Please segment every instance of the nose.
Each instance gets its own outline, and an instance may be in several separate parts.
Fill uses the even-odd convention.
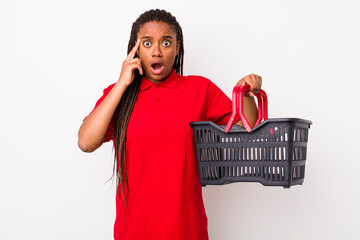
[[[162,57],[162,54],[161,49],[159,45],[160,44],[154,44],[153,52],[152,56],[153,54],[153,57]]]

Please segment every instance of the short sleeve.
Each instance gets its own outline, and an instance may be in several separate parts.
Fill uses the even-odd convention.
[[[112,84],[103,90],[103,94],[101,98],[98,99],[93,110],[90,112],[88,116],[84,118],[84,120],[98,107],[108,94],[111,90],[115,84]],[[112,122],[113,124],[113,119],[112,119],[108,127],[108,129],[106,133],[104,142],[109,142],[107,141],[113,140],[113,129]]]
[[[207,108],[207,119],[214,122],[219,125],[226,125],[230,118],[232,114],[232,102],[230,98],[217,86],[212,82],[210,80],[207,90],[206,102]],[[235,122],[239,121],[239,116],[237,115],[235,119]]]

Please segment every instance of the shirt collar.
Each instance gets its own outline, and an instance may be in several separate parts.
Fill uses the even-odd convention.
[[[142,84],[141,82],[140,90],[143,91],[150,89],[152,86],[157,85],[163,86],[163,87],[171,89],[175,88],[177,84],[178,78],[178,76],[175,70],[173,69],[171,73],[166,79],[159,83],[154,83],[150,81],[145,78],[142,79]]]

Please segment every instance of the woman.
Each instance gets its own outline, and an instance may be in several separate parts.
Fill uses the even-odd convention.
[[[94,109],[84,121],[79,130],[79,147],[86,152],[92,152],[107,141],[113,140],[115,149],[114,169],[118,184],[116,203],[116,215],[114,234],[114,239],[165,239],[198,240],[208,239],[207,222],[202,196],[202,191],[198,175],[193,142],[193,134],[188,122],[195,121],[212,121],[218,124],[226,124],[231,115],[232,107],[231,100],[216,86],[208,79],[198,76],[182,76],[184,51],[182,30],[175,17],[166,11],[157,9],[144,12],[133,24],[128,47],[128,57],[124,60],[118,81],[104,90],[104,94],[98,101]],[[261,77],[252,74],[241,79],[237,84],[250,84],[251,92],[244,100],[245,114],[252,125],[258,116],[253,95],[261,88]]]

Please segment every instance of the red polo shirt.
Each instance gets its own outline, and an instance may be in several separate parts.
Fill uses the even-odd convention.
[[[193,131],[190,127],[189,122],[196,121],[212,121],[218,124],[226,124],[232,112],[232,102],[219,88],[208,79],[198,76],[182,76],[173,71],[169,77],[160,83],[155,84],[145,78],[142,81],[138,97],[128,124],[126,150],[129,192],[126,212],[123,197],[119,195],[116,202],[116,217],[114,229],[114,239],[119,240],[208,240],[207,220],[202,197],[202,189],[199,180],[193,140]],[[104,90],[104,94],[98,101],[95,108],[99,105],[112,88],[114,84]],[[112,129],[110,126],[106,136],[106,141],[112,140]]]

